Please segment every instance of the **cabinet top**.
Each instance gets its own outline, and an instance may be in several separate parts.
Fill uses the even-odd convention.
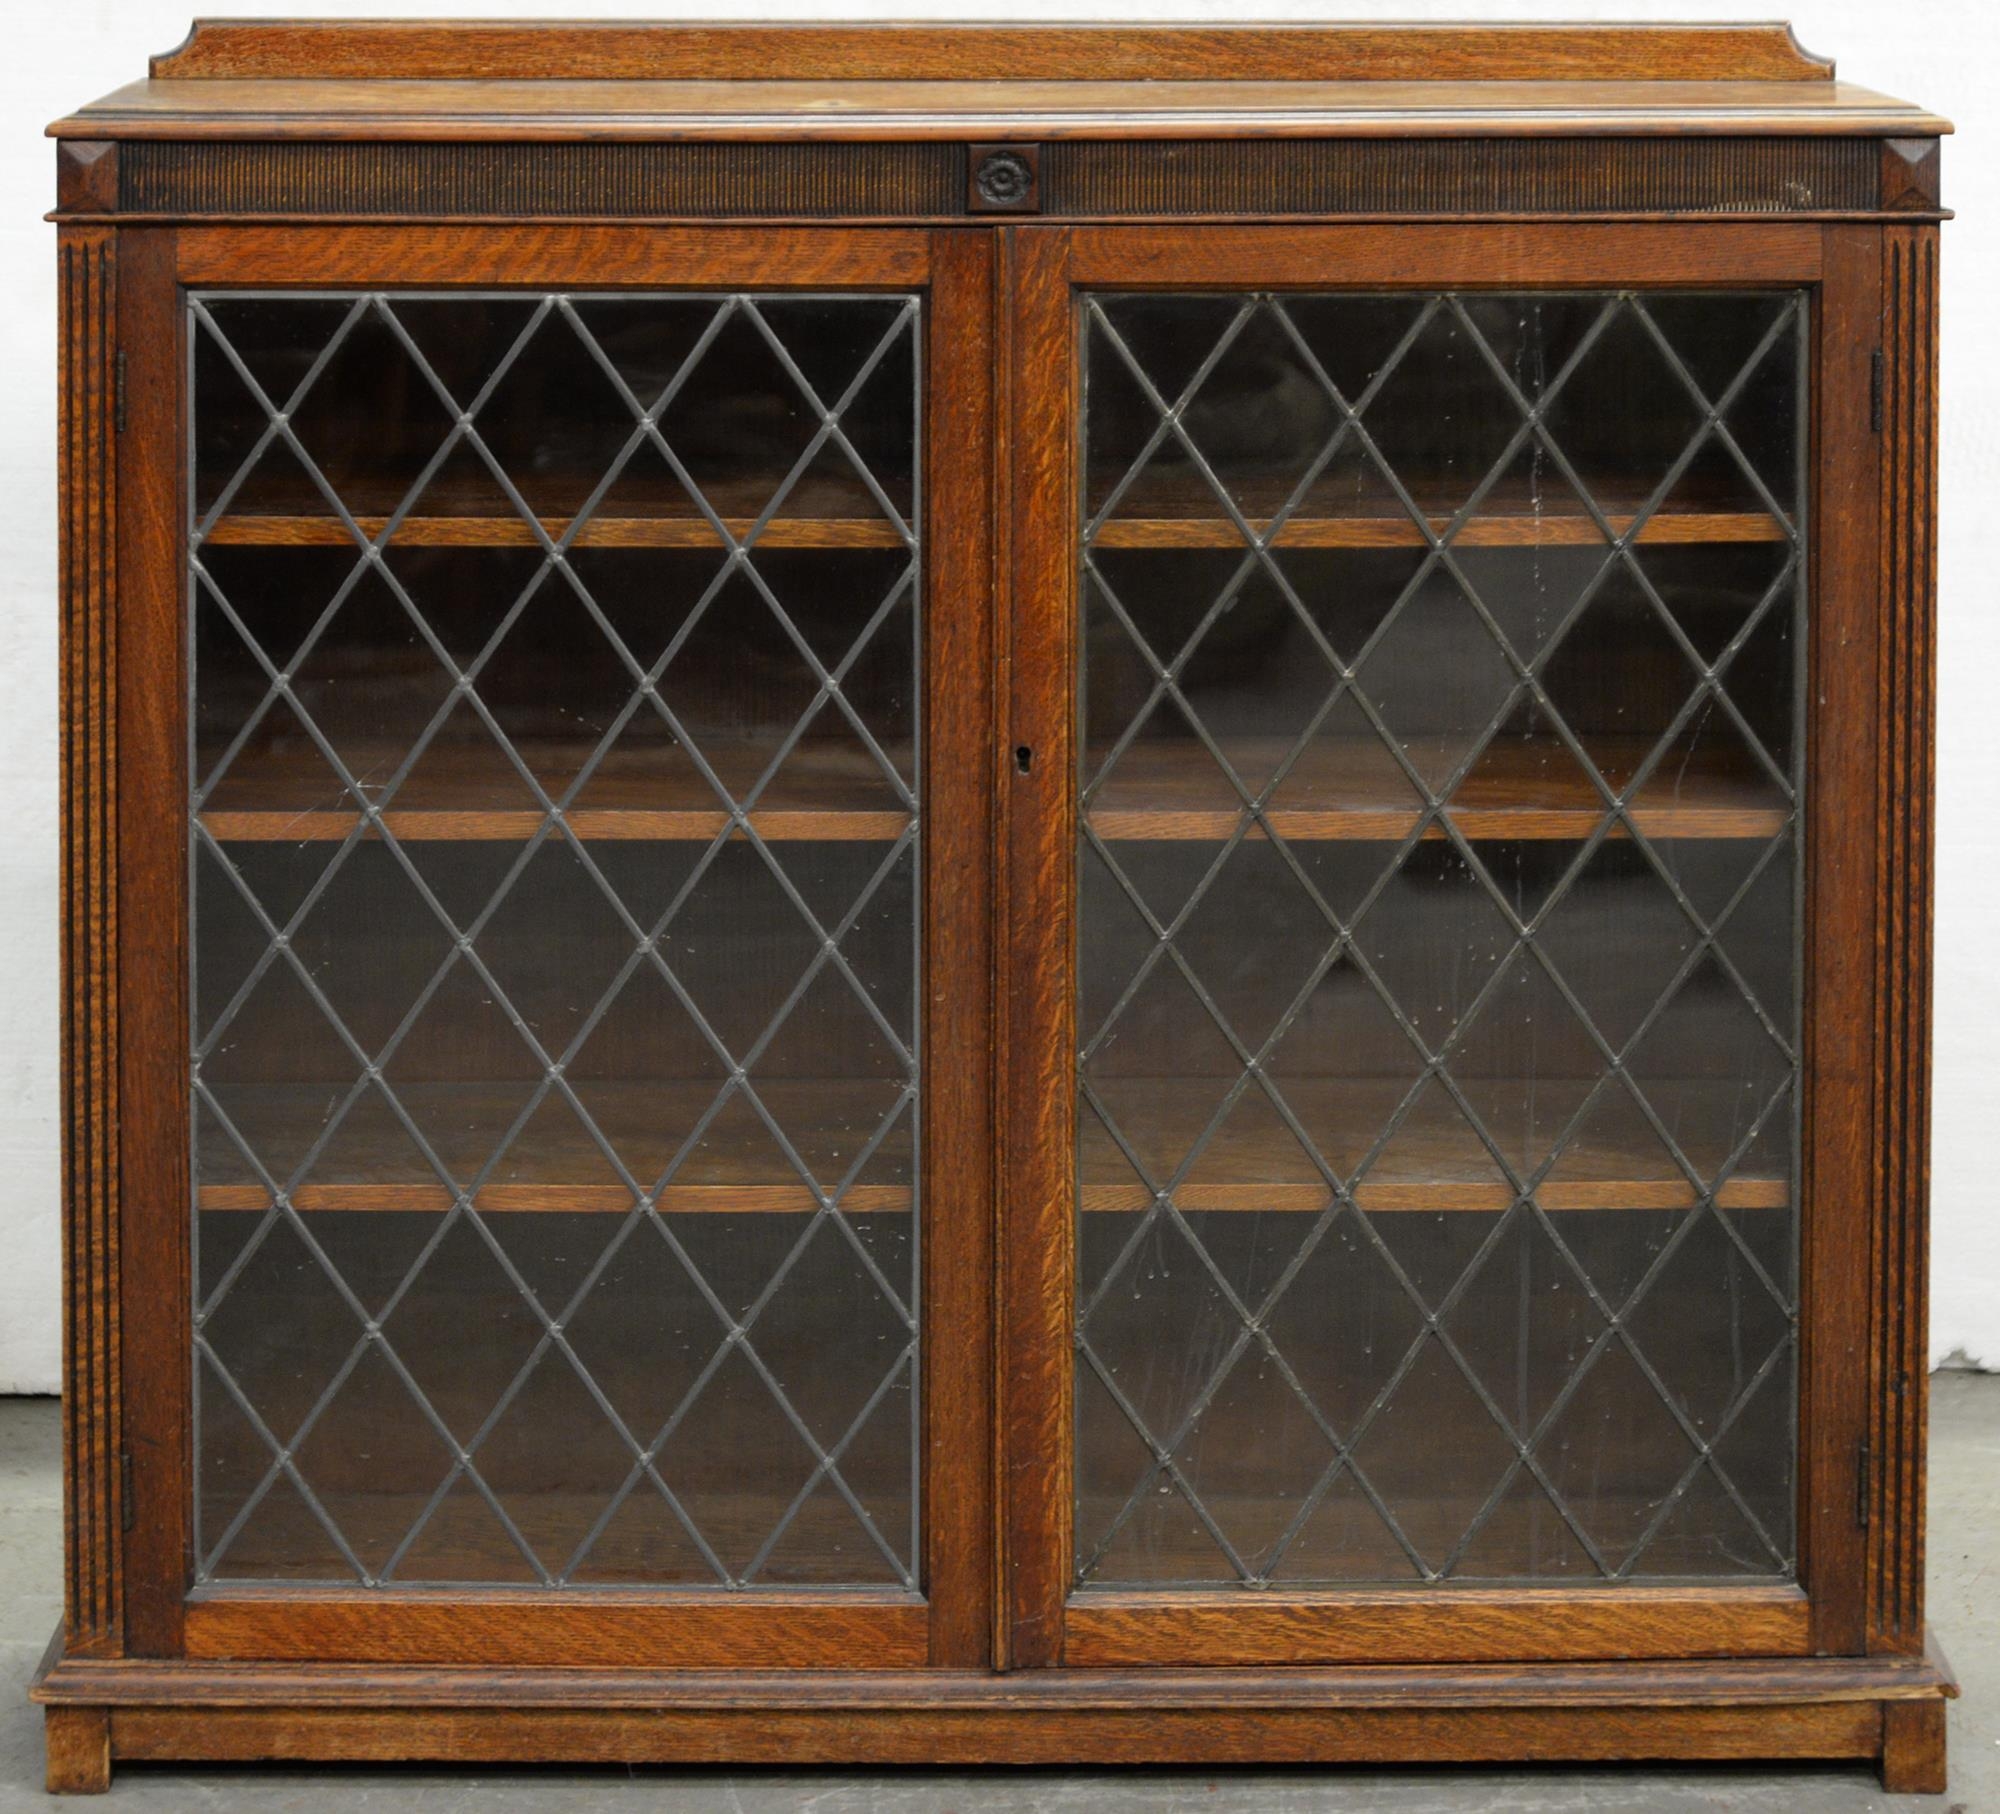
[[[149,75],[53,124],[53,135],[78,139],[619,140],[1266,138],[1427,136],[1838,135],[1928,137],[1950,131],[1949,123],[1917,107],[1834,79],[1833,63],[1802,51],[1787,25],[1391,25],[1251,26],[708,24],[581,22],[281,21],[199,20],[182,46],[152,60]]]

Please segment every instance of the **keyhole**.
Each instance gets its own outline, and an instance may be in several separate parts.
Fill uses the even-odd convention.
[[[1033,759],[1033,751],[1028,745],[1017,746],[1014,755],[1015,763],[1019,774],[1026,775],[1030,773]]]

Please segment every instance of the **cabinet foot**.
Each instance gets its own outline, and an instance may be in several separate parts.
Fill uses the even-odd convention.
[[[1885,1792],[1901,1794],[1942,1794],[1946,1787],[1946,1704],[1942,1698],[1884,1702],[1881,1775]]]
[[[101,1707],[51,1706],[45,1709],[46,1788],[50,1794],[92,1794],[108,1792],[111,1778],[109,1711]]]

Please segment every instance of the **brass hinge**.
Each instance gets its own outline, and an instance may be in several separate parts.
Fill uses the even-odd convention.
[[[1867,1438],[1863,1437],[1857,1446],[1856,1515],[1858,1528],[1866,1529],[1870,1524],[1872,1505],[1872,1486],[1871,1447]]]
[[[1879,434],[1883,427],[1885,372],[1885,360],[1883,351],[1878,347],[1871,353],[1870,366],[1870,425],[1873,432]]]
[[[133,1486],[133,1458],[128,1450],[119,1452],[122,1528],[127,1534],[136,1527],[136,1511]]]
[[[114,368],[114,423],[116,432],[124,432],[127,420],[127,363],[125,351],[121,349],[115,353]]]

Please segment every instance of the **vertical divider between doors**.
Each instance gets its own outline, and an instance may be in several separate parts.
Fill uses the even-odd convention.
[[[932,1666],[984,1667],[991,1656],[995,1510],[992,1490],[994,1244],[992,1142],[993,820],[996,704],[993,527],[988,498],[995,412],[993,251],[990,232],[960,227],[932,236],[931,305],[925,347],[926,622],[924,635],[925,827],[923,1368],[926,1490],[923,1520]]]
[[[1074,835],[1074,435],[1077,382],[1066,229],[1001,229],[1002,370],[1006,437],[995,501],[1010,541],[1001,587],[1007,734],[1002,760],[1001,968],[997,993],[1001,1025],[1001,1366],[1002,1665],[1043,1668],[1061,1662],[1063,1605],[1071,1572],[1072,1440]]]

